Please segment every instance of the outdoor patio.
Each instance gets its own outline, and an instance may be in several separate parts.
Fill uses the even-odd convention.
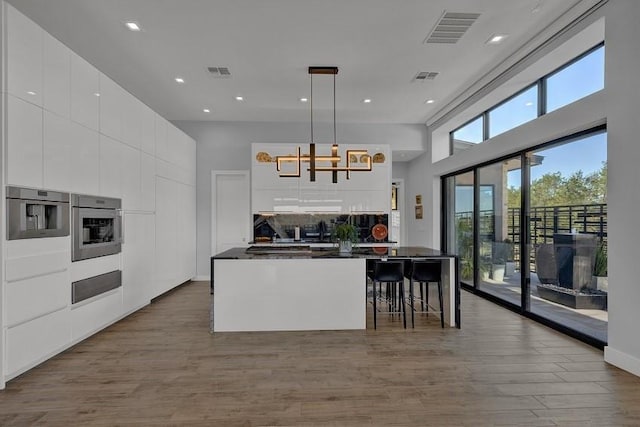
[[[607,334],[608,314],[607,310],[575,309],[541,298],[538,294],[537,287],[540,282],[536,274],[531,272],[531,301],[530,312],[554,321],[567,327],[581,332],[607,343]],[[521,302],[520,272],[504,278],[502,282],[495,281],[489,278],[480,282],[479,289],[487,293],[519,306]]]

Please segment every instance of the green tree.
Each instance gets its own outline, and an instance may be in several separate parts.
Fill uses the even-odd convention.
[[[546,173],[531,183],[531,206],[554,206],[607,203],[607,164],[605,160],[598,171],[585,176],[581,169],[564,178],[560,172]],[[521,191],[520,187],[510,186],[508,190],[508,207],[513,208],[519,208]]]

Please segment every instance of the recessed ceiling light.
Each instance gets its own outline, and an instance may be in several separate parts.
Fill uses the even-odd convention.
[[[131,21],[125,23],[126,26],[129,30],[137,32],[142,30],[140,26],[137,22]]]
[[[371,103],[371,99],[367,98],[365,99],[363,99],[362,102],[365,103]]]
[[[425,104],[432,104],[436,101],[432,99],[429,99],[425,101]]]
[[[28,95],[32,95],[32,96],[36,95],[36,92],[32,91],[28,91],[27,93]]]
[[[509,35],[503,34],[494,34],[487,40],[486,44],[498,44],[504,41],[508,36]]]
[[[530,107],[528,106],[533,106],[533,102],[529,101],[525,103],[525,106]]]
[[[203,111],[205,113],[209,113],[211,112],[210,109],[204,108]]]
[[[531,10],[532,15],[533,14],[537,14],[536,13],[540,12],[540,11],[542,7],[542,2],[540,2],[534,6]]]
[[[307,102],[308,100],[308,98],[303,98],[305,97],[301,98],[298,100],[301,102]]]
[[[181,84],[185,83],[184,79],[180,77],[176,77],[175,80],[177,83]]]
[[[238,101],[242,101],[245,99],[241,96],[237,96],[234,98]]]
[[[100,97],[100,93],[98,92],[97,92],[93,94],[95,95],[93,96]]]

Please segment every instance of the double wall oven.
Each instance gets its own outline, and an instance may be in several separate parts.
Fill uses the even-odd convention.
[[[73,194],[71,198],[72,222],[72,262],[118,253],[121,252],[121,246],[123,239],[121,201],[119,199]]]

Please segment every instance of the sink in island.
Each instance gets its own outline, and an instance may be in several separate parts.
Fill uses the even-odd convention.
[[[442,276],[444,291],[444,309],[445,323],[452,327],[460,327],[458,257],[425,247],[357,247],[349,255],[340,254],[336,247],[288,246],[254,246],[247,248],[233,248],[211,257],[211,284],[212,288],[211,317],[211,332],[253,331],[335,330],[366,329],[367,289],[366,265],[368,260],[404,259],[439,260],[443,263]]]

